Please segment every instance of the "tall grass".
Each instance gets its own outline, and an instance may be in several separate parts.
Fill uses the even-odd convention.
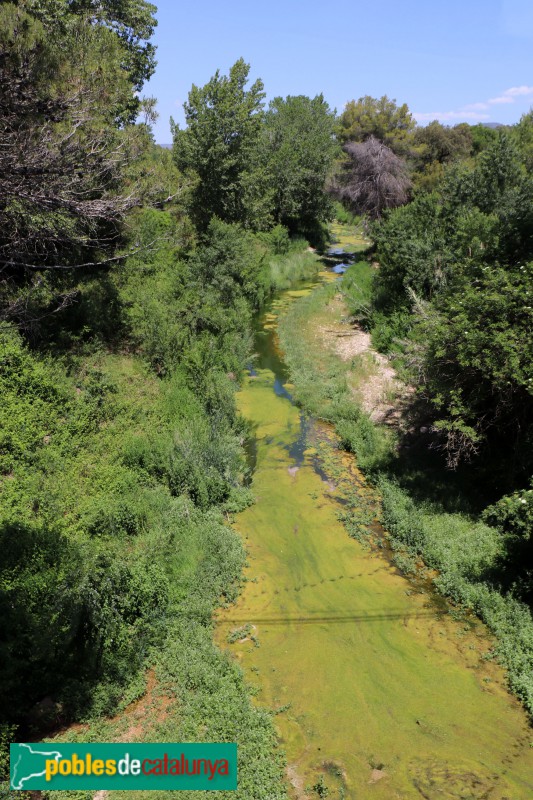
[[[320,261],[318,256],[307,248],[307,243],[303,240],[298,240],[291,252],[283,255],[277,255],[270,258],[268,262],[269,272],[273,290],[281,290],[286,289],[297,282],[310,279],[316,275],[320,268]]]
[[[361,217],[348,210],[343,204],[338,201],[334,201],[333,204],[335,220],[342,224],[355,226],[361,224]]]
[[[298,403],[315,416],[335,424],[343,445],[348,451],[356,453],[361,467],[369,471],[377,470],[382,460],[389,457],[391,432],[373,426],[368,415],[355,405],[347,380],[348,374],[347,364],[333,354],[321,350],[318,337],[306,335],[305,330],[311,324],[317,329],[321,311],[336,294],[338,287],[334,284],[326,284],[315,289],[312,293],[291,305],[286,315],[281,318],[278,329],[281,343],[295,388],[294,395]],[[352,271],[358,276],[357,264],[345,274],[350,275]]]
[[[373,271],[369,263],[364,260],[360,260],[351,266],[347,271],[344,276],[341,284],[340,291],[346,303],[351,316],[363,327],[367,330],[371,316],[371,301],[372,293]]]

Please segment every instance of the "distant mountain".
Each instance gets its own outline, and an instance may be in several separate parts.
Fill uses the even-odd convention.
[[[167,149],[172,149],[173,145],[172,144],[162,143],[158,143],[159,146],[164,148]]]
[[[501,127],[504,127],[504,125],[500,123],[494,122],[483,122],[480,124],[484,127],[485,127],[493,129]]]

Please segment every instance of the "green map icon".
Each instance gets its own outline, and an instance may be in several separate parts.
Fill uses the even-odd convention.
[[[51,759],[58,761],[62,756],[61,752],[51,748],[50,745],[28,744],[11,745],[11,788],[15,790],[31,789],[31,781],[35,779],[43,779],[45,776],[46,762]]]

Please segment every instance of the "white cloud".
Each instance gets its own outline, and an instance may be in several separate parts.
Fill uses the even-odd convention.
[[[414,113],[414,117],[419,121],[431,121],[437,119],[441,121],[466,120],[476,120],[480,121],[490,119],[490,115],[480,112],[488,110],[492,105],[511,104],[517,99],[531,97],[533,98],[533,86],[523,85],[506,89],[501,95],[489,99],[485,102],[477,102],[463,106],[460,110],[454,111],[423,113]]]
[[[506,90],[504,93],[505,96],[515,97],[533,95],[533,86],[522,85],[524,86],[512,87]]]
[[[438,120],[442,121],[465,120],[485,120],[490,118],[490,115],[466,110],[468,111],[452,111],[442,112],[420,113],[414,112],[413,116],[420,121],[429,121]]]
[[[514,98],[506,95],[503,95],[498,97],[492,98],[487,101],[489,105],[502,104],[508,104],[514,102]]]
[[[497,104],[514,103],[516,98],[531,96],[533,95],[533,87],[524,85],[517,87],[512,87],[504,91],[502,95],[492,98],[487,101],[490,104]]]

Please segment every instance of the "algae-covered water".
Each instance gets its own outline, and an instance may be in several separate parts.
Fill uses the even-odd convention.
[[[506,692],[503,674],[494,662],[483,658],[491,646],[483,627],[454,621],[428,593],[416,589],[381,555],[350,539],[338,518],[339,504],[332,484],[317,467],[312,444],[312,427],[291,400],[287,374],[275,335],[277,313],[309,288],[280,295],[261,318],[256,337],[257,358],[238,397],[241,412],[253,425],[255,433],[253,490],[258,502],[237,517],[236,525],[250,554],[246,585],[236,605],[219,613],[216,640],[239,660],[251,685],[258,688],[256,702],[278,712],[274,720],[288,760],[287,781],[292,797],[318,797],[390,800],[394,798],[524,800],[533,798],[533,733],[519,704]],[[227,644],[241,626],[245,640]]]

